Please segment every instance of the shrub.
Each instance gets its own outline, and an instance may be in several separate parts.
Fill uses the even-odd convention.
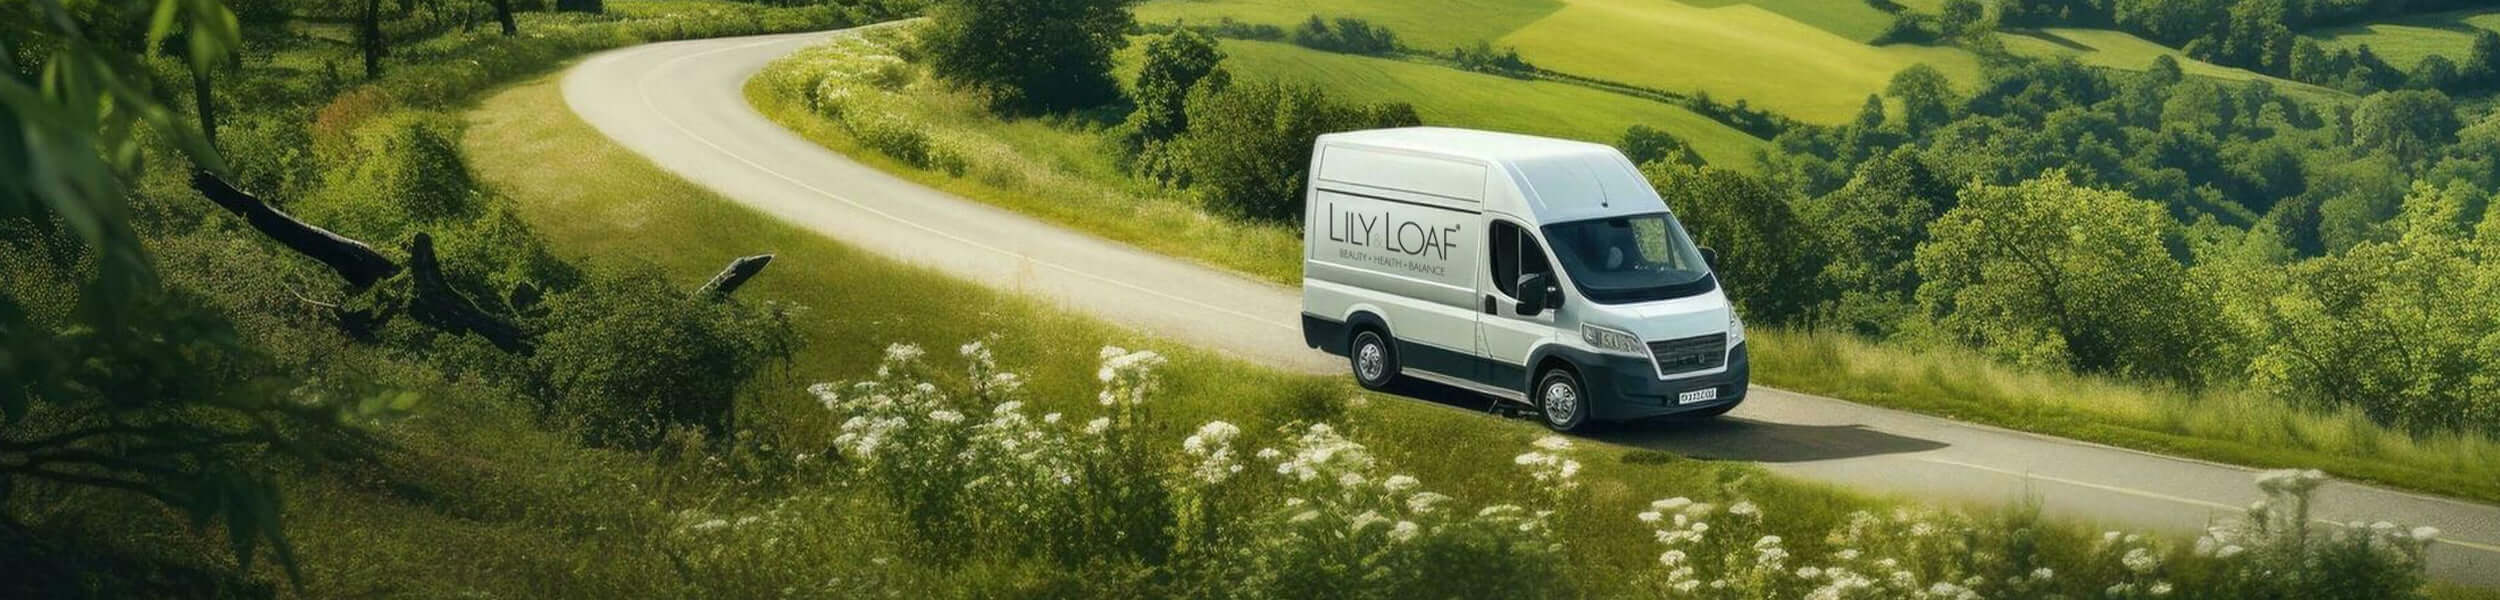
[[[352,237],[370,240],[396,238],[421,225],[453,223],[473,218],[480,213],[475,184],[457,148],[456,131],[448,118],[407,113],[371,119],[352,133],[344,155],[325,156],[325,161],[338,166],[327,171],[323,196],[327,202],[306,214],[313,222],[326,223]]]
[[[755,308],[732,302],[715,302],[689,297],[688,289],[669,284],[654,266],[638,265],[594,271],[586,287],[557,299],[552,320],[559,327],[543,336],[540,357],[552,395],[546,411],[557,423],[574,429],[585,444],[642,450],[655,447],[672,427],[692,427],[714,435],[727,431],[734,421],[735,405],[742,385],[777,359],[786,360],[794,343],[779,307]]]
[[[1180,162],[1179,171],[1211,209],[1224,213],[1271,222],[1298,222],[1302,215],[1300,196],[1309,165],[1312,144],[1319,134],[1365,128],[1411,126],[1420,123],[1411,106],[1400,104],[1356,106],[1335,102],[1314,86],[1260,82],[1220,87],[1203,86],[1191,93],[1187,113],[1192,128],[1175,142],[1170,159]]]
[[[1099,106],[1119,99],[1120,89],[1112,77],[1113,53],[1126,45],[1126,34],[1133,25],[1125,0],[941,0],[929,10],[932,22],[921,42],[936,76],[991,91],[994,110],[1022,113],[1057,113]]]
[[[1488,41],[1479,41],[1473,46],[1462,46],[1451,49],[1450,59],[1462,68],[1467,70],[1513,77],[1525,77],[1535,74],[1539,69],[1521,57],[1515,47],[1504,47],[1497,50]]]
[[[925,168],[931,165],[930,139],[917,124],[904,117],[890,113],[879,112],[872,114],[851,113],[842,123],[863,145],[911,166]]]
[[[1672,164],[1699,166],[1707,163],[1695,153],[1687,143],[1670,133],[1644,125],[1636,124],[1627,128],[1616,145],[1637,166],[1663,161]]]

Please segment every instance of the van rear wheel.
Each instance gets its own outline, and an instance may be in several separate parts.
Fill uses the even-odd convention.
[[[1541,413],[1541,421],[1552,430],[1563,432],[1579,432],[1587,430],[1590,425],[1591,401],[1577,374],[1566,368],[1554,368],[1546,371],[1538,377],[1532,399]]]
[[[1372,329],[1364,329],[1357,333],[1349,346],[1347,354],[1356,380],[1365,388],[1377,391],[1386,388],[1399,374],[1399,365],[1394,346],[1386,335]]]

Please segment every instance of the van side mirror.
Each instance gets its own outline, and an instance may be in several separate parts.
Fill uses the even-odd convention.
[[[1529,273],[1519,276],[1517,289],[1520,298],[1514,312],[1519,316],[1527,317],[1539,315],[1549,308],[1559,307],[1560,293],[1550,274],[1544,273]]]
[[[1720,269],[1720,257],[1717,251],[1708,247],[1701,247],[1699,252],[1706,265],[1714,272]]]

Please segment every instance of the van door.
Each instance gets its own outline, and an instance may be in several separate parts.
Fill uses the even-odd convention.
[[[1519,316],[1516,309],[1521,292],[1518,288],[1518,280],[1525,274],[1542,273],[1554,282],[1553,270],[1545,252],[1527,228],[1509,219],[1487,215],[1485,228],[1490,238],[1486,244],[1489,272],[1479,290],[1478,351],[1485,358],[1479,371],[1479,382],[1519,392],[1526,388],[1528,354],[1535,346],[1553,334],[1556,311],[1550,308],[1534,316]]]

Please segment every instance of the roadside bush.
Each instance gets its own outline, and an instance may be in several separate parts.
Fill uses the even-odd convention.
[[[552,395],[544,411],[558,424],[573,429],[587,445],[644,450],[656,447],[671,428],[689,427],[717,436],[731,428],[742,385],[779,360],[787,360],[794,344],[781,309],[691,298],[688,289],[667,282],[656,267],[645,264],[595,270],[584,288],[556,299],[551,320],[557,327],[543,336],[539,357]]]
[[[905,117],[883,112],[868,114],[854,112],[842,121],[846,128],[864,145],[913,167],[924,168],[931,166],[931,147],[929,138],[918,125]]]
[[[1310,161],[1311,144],[1322,133],[1373,128],[1412,126],[1421,124],[1412,107],[1401,103],[1358,106],[1336,102],[1315,86],[1256,82],[1221,87],[1203,86],[1189,94],[1187,113],[1191,128],[1175,142],[1174,159],[1179,162],[1179,171],[1209,208],[1222,213],[1271,222],[1294,223],[1302,217],[1301,193]]]

